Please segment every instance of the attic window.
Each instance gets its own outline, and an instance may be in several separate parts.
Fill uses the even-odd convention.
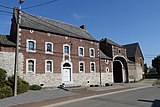
[[[35,30],[30,30],[30,33],[33,33],[34,31]]]

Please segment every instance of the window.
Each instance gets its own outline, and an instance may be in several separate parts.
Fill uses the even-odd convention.
[[[91,62],[90,65],[90,70],[91,72],[95,72],[95,62]]]
[[[69,55],[70,53],[70,49],[69,45],[65,44],[63,48],[63,50],[64,54],[65,54]]]
[[[84,66],[85,68],[85,66],[83,61],[80,61],[79,64],[79,72],[84,72],[85,70]]]
[[[31,72],[35,73],[36,69],[35,70],[36,66],[36,62],[35,59],[27,59],[26,64],[27,64],[26,69],[27,72]]]
[[[49,54],[53,53],[53,43],[49,42],[46,42],[45,45],[45,53],[49,53]]]
[[[95,53],[94,48],[90,48],[90,57],[95,57]]]
[[[36,50],[36,41],[34,40],[27,40],[27,49],[26,47],[27,51],[28,52],[35,52]]]
[[[105,59],[105,63],[108,64],[109,62],[109,60]]]
[[[142,58],[140,56],[140,64],[142,67],[143,63]]]
[[[106,68],[106,72],[109,72],[109,68],[107,66]]]
[[[121,49],[118,50],[119,54],[121,54]]]
[[[46,60],[45,63],[45,71],[48,72],[53,72],[53,61],[51,60]]]
[[[84,47],[79,47],[79,56],[84,56]]]

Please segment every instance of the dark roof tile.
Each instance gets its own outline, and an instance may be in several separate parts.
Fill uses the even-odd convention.
[[[37,30],[43,31],[51,33],[59,34],[73,37],[78,38],[90,40],[94,41],[98,41],[92,37],[86,30],[80,28],[80,27],[70,24],[62,22],[59,21],[46,18],[34,15],[23,12],[21,12],[21,20],[20,27],[24,27]]]

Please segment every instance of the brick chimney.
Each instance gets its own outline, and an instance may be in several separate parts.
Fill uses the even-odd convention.
[[[84,30],[86,30],[86,25],[81,25],[80,28]]]

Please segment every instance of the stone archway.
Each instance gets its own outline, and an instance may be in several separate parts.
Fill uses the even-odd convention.
[[[118,56],[114,58],[113,63],[113,77],[114,83],[124,83],[129,81],[128,76],[128,71],[127,60],[126,62],[125,58]]]
[[[114,61],[113,64],[113,72],[114,70],[113,74],[114,82],[117,83],[122,83],[123,81],[122,68],[122,66],[120,62],[118,61]]]

